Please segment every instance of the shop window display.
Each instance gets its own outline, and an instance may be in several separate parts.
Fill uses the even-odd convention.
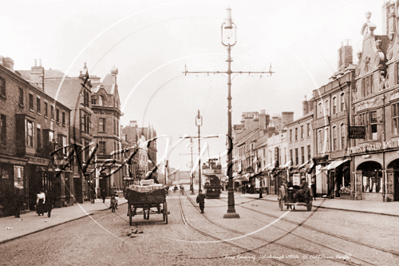
[[[364,193],[382,193],[382,173],[379,169],[378,171],[365,171],[363,172],[362,181],[363,186],[362,191]]]

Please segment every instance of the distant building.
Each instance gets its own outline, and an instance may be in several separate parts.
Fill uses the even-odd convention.
[[[157,163],[157,140],[152,140],[148,148],[146,142],[156,137],[156,133],[155,129],[151,126],[147,127],[139,127],[136,120],[131,120],[128,126],[122,127],[122,144],[126,147],[133,147],[135,146],[139,148],[139,150],[134,158],[133,157],[132,163],[129,167],[132,179],[141,179],[145,178],[146,174],[153,169]],[[153,176],[158,177],[158,172],[162,170],[160,169],[153,174]]]

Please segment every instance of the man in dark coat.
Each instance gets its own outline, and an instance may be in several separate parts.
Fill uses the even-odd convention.
[[[54,194],[52,189],[51,189],[47,191],[46,192],[46,198],[45,207],[44,205],[45,210],[48,214],[48,217],[51,217],[51,213],[54,202]]]
[[[205,196],[206,195],[202,194],[202,190],[200,190],[198,195],[196,199],[196,201],[199,205],[201,212],[202,213],[204,213],[204,206],[205,200]]]
[[[316,200],[316,181],[314,177],[312,180],[311,188],[312,190],[312,194],[313,200]]]
[[[303,178],[302,183],[300,186],[300,189],[295,193],[293,197],[294,197],[295,201],[299,201],[298,200],[307,202],[308,200],[309,190],[308,183]]]
[[[23,205],[23,198],[22,193],[20,189],[17,189],[16,194],[15,204],[16,208],[15,213],[15,218],[20,218],[20,212]]]
[[[103,199],[103,203],[105,203],[106,193],[106,192],[105,188],[102,188],[101,191],[101,198]]]

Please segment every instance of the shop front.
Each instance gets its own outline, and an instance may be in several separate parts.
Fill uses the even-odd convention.
[[[13,215],[15,211],[15,199],[18,189],[22,195],[23,203],[22,210],[27,210],[29,205],[28,189],[29,183],[25,176],[26,164],[26,160],[18,158],[11,158],[13,157],[4,158],[0,157],[0,216],[6,216]]]
[[[388,202],[393,201],[399,201],[399,159],[395,159],[387,165],[387,189],[386,194],[387,200]]]
[[[325,173],[323,181],[327,181],[327,196],[330,198],[354,199],[354,194],[351,188],[350,171],[350,159],[338,159],[333,161],[329,164],[320,170]]]
[[[356,169],[356,190],[358,199],[376,201],[383,201],[383,173],[382,166],[379,162],[373,161],[367,161],[358,165]]]

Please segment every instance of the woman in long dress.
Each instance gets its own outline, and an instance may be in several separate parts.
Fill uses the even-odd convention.
[[[40,216],[40,214],[44,216],[44,208],[45,200],[45,196],[44,192],[40,191],[39,192],[37,195],[37,202],[36,200],[37,205],[36,210],[38,215]]]

